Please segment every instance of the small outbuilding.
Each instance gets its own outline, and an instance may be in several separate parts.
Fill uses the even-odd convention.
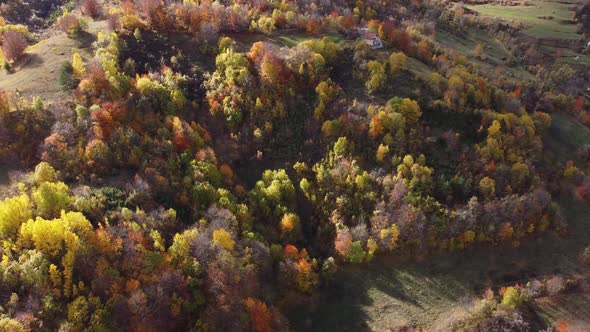
[[[368,45],[373,49],[379,49],[383,48],[383,44],[381,40],[377,35],[376,33],[370,31],[369,29],[365,28],[361,28],[359,29],[358,30],[358,34],[361,39]]]

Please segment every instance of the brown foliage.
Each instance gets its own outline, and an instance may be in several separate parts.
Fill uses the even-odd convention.
[[[99,99],[109,90],[110,84],[103,69],[100,65],[96,65],[90,65],[75,93],[76,98],[78,99],[80,103],[86,103],[90,105],[93,103],[98,103]]]
[[[7,60],[11,61],[15,60],[23,54],[28,44],[25,36],[20,33],[13,31],[5,31],[3,38],[2,49]]]
[[[93,111],[91,115],[93,124],[93,129],[96,136],[100,139],[107,139],[111,134],[115,126],[115,124],[110,113],[106,110],[101,108]]]
[[[99,17],[101,13],[101,9],[97,1],[98,0],[84,0],[82,4],[82,12],[86,15],[91,16],[89,17],[95,18]]]
[[[62,31],[69,34],[72,31],[79,25],[79,21],[77,17],[76,16],[72,14],[68,14],[68,15],[63,16],[58,20],[57,24],[57,28]]]
[[[308,21],[305,28],[306,28],[306,32],[310,33],[311,34],[316,35],[320,33],[322,29],[322,23],[317,19],[312,18],[308,20]]]
[[[245,304],[249,314],[251,325],[251,330],[255,332],[264,332],[271,331],[271,327],[272,315],[270,311],[265,303],[250,297],[246,299]]]
[[[107,22],[108,28],[112,30],[117,31],[121,28],[120,17],[118,14],[111,14],[107,16]]]
[[[347,230],[343,231],[339,231],[334,242],[334,245],[335,249],[341,256],[346,257],[349,253],[352,247],[352,238],[350,232]]]

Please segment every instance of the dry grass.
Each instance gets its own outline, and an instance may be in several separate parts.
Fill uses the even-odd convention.
[[[73,54],[77,52],[82,56],[84,60],[88,60],[93,57],[93,53],[88,44],[82,45],[75,41],[69,38],[63,33],[56,33],[56,34],[41,41],[39,43],[28,48],[27,53],[22,60],[16,64],[14,72],[9,74],[5,72],[0,72],[0,88],[13,93],[16,89],[24,96],[40,96],[49,104],[53,102],[67,100],[70,93],[63,92],[58,82],[59,73],[59,69],[64,62],[72,59]],[[106,22],[91,22],[89,25],[89,39],[99,31],[106,28]]]

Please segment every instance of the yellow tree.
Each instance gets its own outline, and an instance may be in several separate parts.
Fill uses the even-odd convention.
[[[231,251],[233,250],[235,246],[235,242],[227,231],[223,229],[218,229],[213,232],[213,242],[218,245],[227,250]]]
[[[417,124],[422,114],[421,110],[417,102],[412,100],[408,98],[404,98],[401,102],[399,109],[399,111],[406,119],[409,125]]]
[[[401,71],[403,68],[404,70],[407,60],[407,56],[402,52],[395,53],[397,52],[395,52],[390,55],[389,59],[390,69],[391,74],[394,75]]]
[[[20,226],[18,243],[21,247],[28,248],[32,247],[41,252],[54,262],[60,261],[63,272],[59,273],[56,268],[52,268],[51,274],[54,284],[59,282],[57,276],[63,274],[63,290],[65,295],[69,297],[72,293],[74,263],[76,255],[93,233],[93,228],[89,221],[81,213],[75,212],[64,213],[63,210],[59,219],[48,220],[38,217],[34,220],[30,220]]]
[[[81,79],[85,73],[86,72],[86,68],[83,60],[79,54],[78,53],[74,53],[72,61],[73,75],[75,77],[78,79]]]
[[[21,225],[32,217],[32,209],[28,195],[21,195],[21,196],[10,198],[0,203],[0,239],[4,239],[13,238]]]

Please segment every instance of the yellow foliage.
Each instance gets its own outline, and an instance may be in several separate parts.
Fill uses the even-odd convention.
[[[302,258],[296,264],[297,273],[296,278],[296,284],[298,289],[303,292],[309,292],[319,283],[318,276],[312,270],[312,265],[306,260]]]
[[[500,131],[501,127],[501,125],[499,121],[495,120],[491,123],[493,124],[488,128],[488,136],[490,137],[494,136]]]
[[[213,232],[213,239],[214,243],[222,247],[227,250],[231,251],[233,250],[235,246],[235,242],[227,231],[223,229],[218,229]]]
[[[295,232],[299,227],[299,220],[298,216],[292,213],[286,213],[281,220],[280,225],[281,233],[283,236]]]
[[[383,162],[385,158],[390,151],[389,147],[388,145],[380,144],[377,150],[376,155],[376,160],[379,162]]]
[[[72,61],[73,75],[75,77],[79,79],[81,79],[85,73],[86,71],[85,65],[83,60],[79,54],[78,53],[74,53]]]
[[[476,237],[476,233],[474,231],[470,230],[469,230],[464,233],[464,239],[466,244],[468,244],[474,241],[475,237]]]
[[[418,122],[422,114],[422,112],[417,102],[408,98],[403,98],[399,107],[399,113],[401,113],[410,125],[415,124]]]
[[[390,250],[391,249],[395,249],[397,246],[397,242],[399,238],[400,233],[396,224],[393,224],[390,228],[382,229],[380,232],[380,238],[386,243]]]
[[[61,264],[63,268],[64,292],[65,296],[70,296],[72,291],[73,269],[76,254],[83,245],[81,242],[87,240],[89,236],[93,233],[93,229],[90,223],[81,213],[75,212],[66,213],[62,211],[60,219],[46,220],[39,217],[35,220],[29,220],[21,226],[19,235],[19,242],[22,247],[33,247],[53,259],[57,259],[61,256]],[[58,279],[57,268],[50,267],[50,276],[55,284]]]
[[[485,177],[480,180],[479,184],[479,188],[482,195],[488,197],[493,197],[495,194],[495,190],[496,190],[495,186],[496,184],[494,180],[488,177]]]
[[[17,197],[7,199],[0,203],[0,239],[13,238],[21,225],[32,217],[30,201],[28,195],[22,195]]]
[[[58,269],[56,265],[52,264],[51,264],[49,268],[49,272],[50,278],[52,282],[54,287],[60,287],[61,285],[61,274]]]

